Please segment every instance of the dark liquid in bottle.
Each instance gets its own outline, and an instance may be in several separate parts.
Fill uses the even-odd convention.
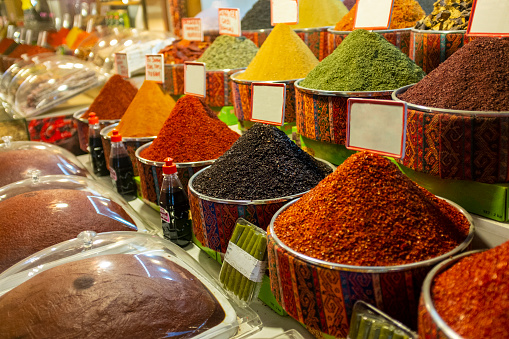
[[[129,156],[122,156],[122,157],[110,159],[110,168],[115,171],[110,174],[115,183],[118,193],[122,195],[136,195],[136,188],[134,180],[134,173],[131,161]]]
[[[100,137],[90,137],[89,140],[89,148],[91,156],[94,174],[101,176],[105,176],[109,174],[106,164],[102,143]]]
[[[182,247],[188,245],[192,239],[192,222],[190,218],[190,208],[188,200],[182,188],[178,187],[172,187],[161,191],[160,203],[162,223],[164,238],[169,240]]]

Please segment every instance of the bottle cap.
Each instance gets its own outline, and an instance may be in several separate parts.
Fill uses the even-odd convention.
[[[117,131],[119,130],[113,129],[112,133],[111,142],[120,142],[122,141],[122,137],[120,133]]]
[[[88,121],[89,125],[97,124],[99,123],[99,119],[98,118],[94,112],[90,113],[89,116]]]
[[[168,158],[165,159],[165,164],[163,167],[163,174],[172,174],[177,173],[177,169],[175,164],[173,163],[173,159],[168,157]]]

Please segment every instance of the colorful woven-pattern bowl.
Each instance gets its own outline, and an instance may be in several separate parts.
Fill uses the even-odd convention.
[[[299,36],[310,49],[319,61],[323,60],[327,56],[329,55],[328,46],[328,30],[332,27],[320,27],[316,28],[294,29],[295,33]]]
[[[405,29],[383,30],[378,30],[372,31],[380,34],[388,41],[397,47],[405,54],[409,56],[411,48],[410,47],[410,34],[411,28]],[[328,55],[330,54],[337,48],[350,32],[351,31],[337,31],[332,28],[328,30]]]
[[[242,36],[243,36],[252,41],[257,47],[261,47],[261,46],[268,36],[272,30],[273,29],[260,29],[258,30],[242,30]]]
[[[87,119],[81,118],[88,109],[89,108],[85,108],[74,113],[73,117],[76,122],[77,129],[80,149],[85,152],[88,152],[88,143],[89,135],[88,137],[89,128]],[[118,123],[121,120],[99,120],[100,128],[102,129],[112,124]]]
[[[133,166],[134,176],[139,176],[137,165],[136,154],[136,150],[143,145],[154,140],[156,136],[151,137],[137,138],[122,137],[122,140],[126,148]],[[101,136],[104,152],[105,158],[107,159],[106,164],[109,170],[109,161],[108,161],[111,151],[111,138],[109,134],[112,130],[118,126],[118,122],[101,130]]]
[[[408,109],[406,135],[405,158],[399,161],[405,166],[417,171],[427,173],[445,179],[471,180],[489,183],[502,182],[509,182],[509,111],[497,112],[463,111],[431,108],[407,103]],[[406,91],[410,86],[405,86],[395,91],[392,96],[395,101],[402,101],[397,97]]]
[[[465,31],[443,31],[421,30],[411,29],[410,38],[410,57],[416,64],[422,68],[424,72],[429,73],[436,68],[450,56],[459,49],[467,42],[465,36]]]
[[[141,152],[152,144],[152,141],[143,145],[136,150],[135,154],[137,161],[137,165],[138,173],[140,177],[141,195],[144,201],[158,205],[163,177],[162,168],[165,163],[153,161],[141,157]],[[178,176],[186,191],[187,191],[188,182],[193,175],[202,169],[212,164],[216,160],[209,160],[211,161],[206,161],[183,163],[176,163]]]
[[[431,290],[435,277],[445,271],[456,263],[461,259],[472,254],[480,252],[481,251],[471,251],[456,256],[444,261],[435,267],[429,272],[424,281],[420,298],[418,312],[418,333],[421,338],[432,339],[460,339],[462,337],[449,327],[440,316],[434,306]]]
[[[359,300],[365,301],[405,324],[415,328],[416,324],[419,297],[422,283],[426,275],[433,266],[449,257],[466,249],[474,235],[473,221],[470,215],[454,203],[449,202],[464,214],[470,222],[470,233],[463,243],[452,251],[439,257],[412,264],[393,266],[365,267],[336,264],[308,257],[293,250],[280,241],[274,231],[274,222],[280,213],[297,200],[286,205],[274,215],[270,225],[268,237],[268,252],[271,289],[278,303],[295,319],[311,328],[339,338],[346,338],[348,331],[354,303]]]
[[[236,116],[239,121],[251,121],[251,97],[252,93],[251,84],[258,81],[253,81],[237,79],[236,76],[245,71],[241,71],[231,75],[232,82],[233,102]],[[286,83],[286,93],[285,116],[284,122],[290,123],[295,121],[295,91],[294,84],[298,79],[293,80],[279,81],[262,81],[265,83]]]
[[[393,91],[359,92],[325,91],[310,89],[300,86],[300,81],[295,82],[296,108],[296,115],[297,129],[300,134],[310,139],[331,143],[344,145],[346,141],[347,119],[347,102],[348,98],[360,98],[383,99],[390,100]]]

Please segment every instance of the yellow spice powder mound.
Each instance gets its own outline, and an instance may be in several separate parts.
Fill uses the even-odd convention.
[[[294,29],[311,28],[329,26],[333,26],[348,13],[347,7],[339,0],[299,0],[299,23],[291,26]]]

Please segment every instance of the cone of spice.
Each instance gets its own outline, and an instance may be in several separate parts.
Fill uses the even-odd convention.
[[[249,30],[270,29],[272,28],[271,21],[271,13],[270,0],[258,0],[252,7],[244,16],[241,23],[242,30]]]
[[[421,19],[416,23],[415,28],[421,30],[449,31],[450,30],[465,30],[467,29],[473,3],[473,0],[438,0],[434,3],[433,12]]]
[[[172,44],[165,47],[157,53],[164,55],[164,64],[182,64],[186,61],[193,61],[199,58],[210,45],[210,42],[200,41],[190,41],[181,39],[183,40],[175,40]]]
[[[351,156],[331,174],[298,201],[282,212],[274,222],[274,232],[281,241],[294,250],[308,256],[330,262],[348,265],[363,266],[388,266],[408,264],[422,261],[436,257],[451,251],[463,242],[468,236],[470,224],[466,217],[451,205],[433,195],[407,178],[397,167],[386,158],[366,152],[360,152]]]
[[[177,163],[194,162],[210,160],[216,159],[229,149],[234,142],[239,138],[238,134],[230,129],[224,122],[220,121],[207,105],[199,98],[192,96],[184,96],[178,100],[170,115],[164,124],[156,138],[149,147],[142,151],[140,155],[143,158],[154,161],[163,162],[165,158],[170,157]]]
[[[115,74],[107,81],[96,98],[82,117],[84,119],[88,119],[89,113],[94,112],[99,119],[100,120],[112,120],[121,119],[125,112],[136,95],[138,91],[129,81],[125,80],[119,75]]]
[[[250,40],[244,37],[237,37],[222,35],[215,39],[211,46],[209,47],[197,61],[206,63],[206,70],[213,70],[243,68],[248,66],[258,51],[258,47]]]
[[[348,12],[348,10],[342,2],[337,0],[299,0],[299,20],[298,24],[290,26],[294,29],[312,28],[319,27],[332,26],[344,17]]]

